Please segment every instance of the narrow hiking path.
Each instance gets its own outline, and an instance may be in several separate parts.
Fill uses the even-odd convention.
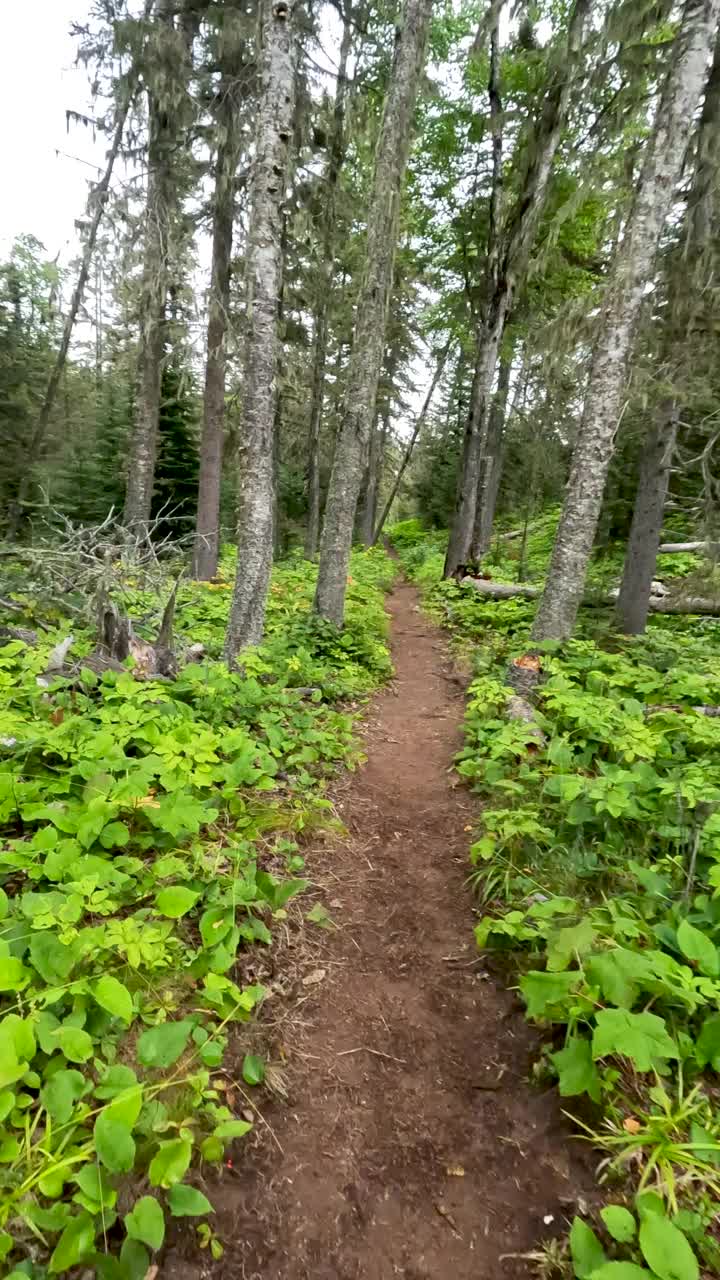
[[[313,876],[328,885],[328,908],[340,928],[324,937],[318,960],[325,978],[301,988],[304,1004],[286,1039],[291,1106],[270,1109],[278,1145],[266,1139],[212,1195],[227,1254],[207,1275],[269,1280],[421,1280],[493,1280],[530,1275],[528,1263],[502,1255],[523,1253],[551,1229],[542,1222],[550,1214],[558,1230],[578,1191],[569,1140],[553,1092],[540,1093],[526,1084],[533,1041],[513,999],[493,983],[473,949],[471,903],[465,882],[473,805],[467,792],[453,788],[452,758],[459,745],[463,698],[445,653],[441,633],[419,613],[415,588],[400,583],[389,599],[396,681],[373,700],[366,731],[367,765],[350,778],[337,799],[351,838],[310,861]]]

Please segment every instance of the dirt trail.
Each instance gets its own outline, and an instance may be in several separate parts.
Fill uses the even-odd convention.
[[[289,1034],[291,1105],[274,1107],[270,1117],[283,1153],[268,1139],[212,1196],[228,1252],[211,1273],[217,1277],[274,1280],[471,1280],[499,1280],[531,1275],[526,1262],[503,1255],[523,1253],[563,1223],[581,1179],[553,1093],[541,1094],[526,1084],[533,1042],[514,1001],[488,977],[472,946],[470,897],[465,883],[472,799],[452,785],[451,763],[460,741],[463,694],[452,676],[440,634],[418,611],[415,589],[399,584],[389,601],[397,679],[372,704],[366,736],[367,765],[352,777],[338,804],[352,836],[328,858],[329,909],[340,930],[324,937],[318,961],[328,976],[303,990],[302,1022]]]

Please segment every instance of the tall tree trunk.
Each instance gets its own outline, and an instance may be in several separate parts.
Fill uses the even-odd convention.
[[[487,553],[491,542],[495,511],[502,472],[504,444],[503,440],[513,354],[511,350],[500,358],[498,381],[490,412],[482,478],[478,493],[471,553],[472,561],[479,561]]]
[[[388,349],[378,389],[375,418],[370,437],[367,466],[361,487],[360,512],[357,524],[358,537],[365,546],[373,546],[377,511],[377,505],[385,451],[385,443],[388,437],[394,384],[399,357],[397,344],[391,344]]]
[[[307,490],[308,510],[305,549],[305,557],[312,560],[317,553],[320,525],[320,489],[319,446],[323,412],[328,333],[328,311],[332,289],[335,260],[336,190],[345,152],[345,117],[348,86],[347,69],[352,44],[353,24],[353,0],[345,0],[343,28],[340,50],[327,168],[325,176],[326,190],[321,222],[321,244],[322,268],[314,323],[312,362],[312,384],[307,467]]]
[[[139,314],[139,344],[136,401],[128,455],[124,523],[141,534],[145,533],[150,519],[155,471],[165,332],[165,310],[168,286],[169,244],[173,216],[176,212],[177,192],[173,170],[173,154],[177,145],[176,116],[166,98],[165,77],[172,78],[167,65],[178,55],[172,44],[176,38],[173,0],[158,0],[157,31],[159,69],[152,75],[148,97],[149,141],[143,265]]]
[[[382,439],[388,434],[390,405],[387,401],[381,413],[377,414],[370,435],[364,492],[362,497],[358,530],[359,541],[366,546],[373,546],[373,535],[375,524],[378,493],[383,454]],[[382,428],[379,424],[382,419]]]
[[[402,186],[410,147],[413,114],[425,51],[432,0],[406,0],[379,136],[368,218],[365,268],[358,303],[342,424],[334,459],[325,513],[315,605],[318,615],[342,626],[354,521],[383,358],[389,291],[392,282]]]
[[[241,16],[229,10],[223,27],[222,74],[218,91],[216,116],[219,140],[216,159],[213,217],[211,284],[208,303],[207,349],[198,489],[198,500],[192,574],[197,580],[210,580],[217,571],[219,551],[219,528],[225,412],[226,350],[230,302],[231,262],[236,189],[236,174],[241,146],[241,75],[243,70],[245,45],[240,28]]]
[[[563,639],[571,636],[584,587],[617,429],[622,415],[622,400],[627,366],[642,301],[680,174],[717,27],[720,0],[686,0],[678,33],[630,219],[612,265],[601,314],[581,426],[545,589],[532,630],[534,640]]]
[[[486,446],[493,384],[501,342],[516,289],[526,273],[537,227],[542,213],[553,162],[562,133],[572,85],[582,63],[584,27],[591,0],[575,0],[568,21],[567,37],[563,48],[557,52],[541,111],[528,146],[528,163],[518,198],[501,228],[499,186],[502,182],[501,145],[497,140],[498,122],[495,126],[493,143],[494,165],[485,305],[477,336],[477,355],[459,473],[455,511],[451,527],[443,575],[450,578],[468,558],[473,536],[481,462]],[[499,11],[491,35],[491,69],[489,90],[492,109],[498,99]]]
[[[32,480],[33,469],[45,438],[65,367],[73,331],[86,288],[100,225],[105,208],[112,174],[121,146],[125,126],[134,95],[130,90],[117,115],[115,129],[103,176],[91,194],[94,207],[78,276],[64,324],[59,348],[49,378],[35,428],[28,443],[25,459],[25,468],[9,511],[6,535],[10,541],[16,537]],[[153,0],[146,0],[145,17],[149,14]]]
[[[259,642],[262,638],[273,551],[274,497],[274,440],[279,336],[278,332],[283,263],[282,220],[295,101],[295,45],[293,5],[284,0],[262,0],[262,93],[257,116],[256,143],[247,252],[247,323],[238,504],[238,552],[236,576],[225,643],[226,658],[232,666],[240,649]]]
[[[427,417],[434,393],[442,375],[450,350],[449,344],[439,356],[433,376],[420,413],[417,418],[411,435],[405,449],[387,501],[375,528],[372,540],[373,545],[378,541],[398,492],[405,472],[411,460],[414,449]]]
[[[623,577],[617,604],[617,619],[624,634],[643,634],[647,623],[652,582],[655,576],[658,550],[660,544],[665,503],[668,489],[671,465],[677,432],[677,407],[671,399],[662,406],[659,420],[648,436],[641,459],[638,485],[624,564]]]
[[[659,359],[661,364],[671,359],[678,340],[689,340],[697,299],[711,286],[704,251],[712,241],[713,227],[717,225],[717,184],[720,171],[720,35],[718,31],[712,67],[707,82],[698,132],[695,168],[686,214],[686,228],[682,252],[671,256],[668,307]],[[680,405],[677,397],[664,402],[650,431],[642,455],[632,523],[624,564],[623,575],[616,613],[618,624],[626,634],[643,634],[646,627],[652,583],[656,576],[657,560],[674,450],[677,436]]]

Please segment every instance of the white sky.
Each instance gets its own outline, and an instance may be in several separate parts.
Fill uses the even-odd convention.
[[[0,252],[4,253],[17,234],[31,233],[43,242],[51,258],[59,252],[66,263],[77,244],[73,222],[84,214],[89,182],[96,179],[96,171],[80,161],[102,164],[106,142],[102,137],[94,144],[91,131],[73,124],[66,134],[65,109],[89,110],[88,82],[85,67],[75,67],[75,42],[69,35],[71,20],[82,21],[87,17],[91,0],[0,0],[0,172],[3,176],[3,190],[0,199]]]

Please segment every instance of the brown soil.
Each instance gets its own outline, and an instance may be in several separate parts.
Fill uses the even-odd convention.
[[[438,632],[419,612],[414,588],[399,584],[390,599],[396,681],[373,701],[366,732],[367,765],[352,777],[337,802],[351,837],[329,853],[308,860],[313,874],[333,887],[323,898],[339,930],[324,934],[301,989],[303,1004],[285,1039],[290,1105],[273,1104],[267,1115],[275,1133],[250,1150],[211,1192],[226,1256],[186,1269],[175,1250],[163,1266],[163,1275],[274,1280],[495,1280],[528,1277],[532,1267],[519,1256],[562,1229],[587,1179],[552,1092],[540,1092],[527,1083],[535,1043],[513,998],[494,984],[475,955],[472,939],[472,901],[465,882],[473,807],[468,793],[453,787],[452,758],[459,745],[463,698]]]

